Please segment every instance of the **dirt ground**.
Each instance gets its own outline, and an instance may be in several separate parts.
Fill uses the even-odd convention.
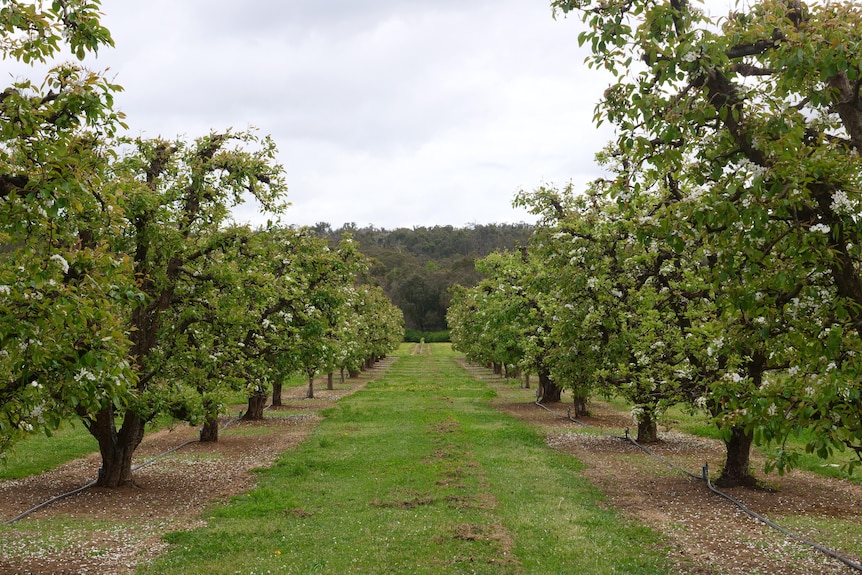
[[[546,432],[548,444],[558,450],[573,455],[586,464],[585,474],[606,496],[609,505],[664,534],[668,541],[676,572],[685,575],[847,575],[860,572],[807,545],[799,543],[753,518],[725,499],[711,492],[704,481],[690,477],[685,472],[700,475],[705,463],[714,479],[723,462],[723,445],[719,442],[668,430],[660,433],[660,443],[648,446],[651,455],[624,438],[624,429],[631,427],[636,435],[636,426],[630,418],[616,413],[600,400],[590,404],[591,417],[578,419],[590,427],[584,428],[567,419],[568,403],[551,404],[548,411],[529,402],[531,390],[520,390],[524,400],[511,401],[513,384],[504,382],[487,371],[473,367],[468,369],[502,392],[496,406],[510,415],[540,427]],[[782,477],[773,474],[763,477],[766,487],[758,490],[738,488],[720,490],[742,503],[749,509],[808,541],[818,544],[858,564],[862,562],[862,531],[857,527],[850,533],[825,532],[816,528],[818,518],[839,518],[842,525],[857,526],[862,519],[862,485],[803,472],[795,471]],[[806,528],[783,526],[782,517],[802,517]],[[841,548],[842,544],[853,547],[856,553]]]
[[[294,447],[308,437],[320,419],[316,412],[332,406],[337,399],[356,392],[385,371],[391,360],[382,360],[373,368],[341,384],[337,377],[333,391],[327,391],[325,378],[315,382],[315,399],[305,399],[305,387],[286,389],[283,394],[283,406],[276,411],[269,411],[264,422],[234,422],[221,432],[217,443],[191,443],[180,450],[134,472],[136,486],[117,489],[90,488],[36,511],[15,524],[15,529],[0,534],[0,575],[34,575],[123,574],[133,572],[135,565],[159,553],[166,545],[161,539],[164,533],[194,527],[202,523],[200,516],[209,506],[251,489],[256,481],[252,470],[270,466],[280,454]],[[60,494],[74,490],[95,479],[100,458],[95,455],[68,463],[51,472],[18,480],[0,481],[0,521],[6,521]],[[134,465],[139,465],[197,436],[197,429],[182,425],[175,428],[147,434],[135,457]],[[45,534],[46,523],[40,520],[65,516],[62,525]]]
[[[33,513],[3,534],[0,543],[0,574],[30,574],[131,573],[135,565],[159,553],[165,545],[160,538],[164,533],[197,526],[206,507],[252,488],[254,481],[253,469],[268,466],[281,454],[306,438],[320,419],[317,413],[337,399],[354,392],[387,369],[386,360],[356,379],[335,385],[335,391],[325,391],[325,382],[317,382],[314,400],[305,400],[303,388],[286,390],[284,407],[263,423],[236,423],[227,428],[216,445],[195,443],[135,473],[137,486],[117,490],[89,489]],[[719,443],[666,430],[651,451],[665,460],[650,456],[619,437],[619,431],[632,423],[597,401],[590,406],[594,416],[582,420],[592,427],[588,435],[564,417],[566,404],[550,405],[551,412],[530,403],[530,390],[512,391],[512,386],[482,369],[467,366],[474,375],[501,391],[496,407],[545,430],[550,446],[579,458],[586,466],[584,473],[606,496],[608,505],[664,534],[678,574],[691,575],[775,574],[780,575],[840,575],[858,572],[761,524],[708,490],[704,483],[667,466],[666,460],[697,474],[705,462],[716,472],[722,463],[722,449]],[[725,490],[751,509],[780,523],[783,515],[804,516],[807,526],[793,529],[797,534],[848,555],[854,562],[862,559],[839,547],[842,542],[862,549],[860,528],[851,533],[825,533],[816,528],[818,517],[836,517],[852,526],[862,520],[862,486],[795,471],[784,477],[768,476],[770,490]],[[56,495],[75,489],[93,479],[99,461],[95,456],[69,463],[54,471],[26,479],[0,482],[0,519],[4,521]],[[138,464],[195,436],[195,429],[184,426],[147,435],[138,453]],[[48,528],[45,518],[65,517],[62,525]]]

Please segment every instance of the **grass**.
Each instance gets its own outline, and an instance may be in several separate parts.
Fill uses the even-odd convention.
[[[13,446],[12,450],[0,458],[0,480],[19,479],[53,470],[63,464],[98,451],[98,443],[79,421],[64,422],[50,437],[36,434],[28,436]],[[238,406],[242,408],[246,399],[244,392],[237,392],[230,395],[227,402],[231,407],[229,413],[235,414]],[[157,420],[147,427],[147,433],[179,423],[166,416]],[[298,374],[285,382],[284,389],[307,385],[307,377]],[[267,417],[285,417],[303,415],[295,412],[290,414],[267,413]],[[251,429],[240,433],[252,434],[267,432]]]
[[[842,466],[852,460],[856,456],[849,450],[843,452],[835,451],[828,459],[823,459],[812,453],[804,453],[805,444],[811,439],[811,431],[805,431],[799,435],[788,439],[786,447],[799,453],[797,468],[823,476],[840,479],[844,479],[857,483],[862,483],[862,470],[858,469],[851,475]],[[707,416],[703,413],[692,413],[687,407],[677,406],[667,411],[665,418],[676,429],[698,436],[716,439],[721,439],[720,432],[716,426],[707,421]],[[768,444],[754,447],[761,455],[767,456],[771,448]]]
[[[826,459],[822,459],[815,454],[804,452],[804,447],[811,437],[811,432],[806,431],[797,436],[789,438],[786,447],[799,453],[797,468],[823,476],[838,479],[844,479],[857,483],[862,483],[862,468],[858,468],[851,476],[842,466],[856,457],[849,449],[843,452],[834,451],[832,456]],[[690,408],[681,404],[671,407],[663,416],[659,426],[670,428],[701,437],[720,440],[721,434],[718,428],[708,420],[707,415],[702,411],[692,412]],[[603,403],[615,410],[622,413],[627,413],[631,406],[618,396],[608,399],[602,399]],[[767,456],[771,447],[766,445],[753,447],[762,456]]]
[[[14,446],[12,451],[0,462],[0,479],[4,480],[21,478],[49,471],[64,463],[84,456],[98,450],[98,443],[80,423],[66,422],[50,437],[43,435],[32,435],[25,438]]]
[[[571,457],[553,452],[534,429],[495,410],[489,403],[495,393],[471,377],[452,360],[451,346],[434,344],[429,355],[412,355],[413,344],[400,347],[399,358],[386,374],[355,395],[340,400],[306,442],[260,474],[258,488],[210,511],[206,528],[169,534],[166,538],[173,545],[167,555],[139,569],[143,574],[210,573],[427,573],[548,574],[573,572],[655,574],[668,572],[660,536],[616,514],[580,474],[581,464]]]
[[[806,534],[813,540],[833,550],[853,556],[862,556],[862,526],[857,517],[852,516],[842,519],[812,515],[801,516],[797,515],[783,515],[779,519],[782,525],[799,534]]]

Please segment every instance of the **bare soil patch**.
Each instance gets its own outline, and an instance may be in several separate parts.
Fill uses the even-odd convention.
[[[705,482],[690,477],[667,463],[699,475],[705,463],[714,474],[720,470],[724,457],[723,445],[719,442],[668,430],[660,433],[661,442],[649,446],[655,458],[623,438],[622,429],[636,426],[630,418],[597,401],[590,404],[591,416],[578,420],[590,425],[589,429],[581,428],[566,418],[568,404],[549,404],[550,412],[531,403],[531,390],[520,389],[489,372],[468,368],[500,392],[496,405],[500,410],[540,428],[546,433],[548,444],[558,450],[575,456],[588,467],[583,473],[606,495],[609,505],[664,534],[670,546],[676,572],[689,575],[737,575],[764,574],[787,575],[850,575],[857,571],[810,547],[792,540],[754,519],[723,498],[709,491]],[[862,518],[862,486],[847,481],[830,479],[806,472],[795,471],[784,476],[760,474],[769,488],[757,490],[738,488],[722,490],[752,510],[782,526],[782,517],[802,517],[809,527],[793,527],[789,530],[810,541],[821,544],[857,563],[862,562],[858,551],[862,546],[859,528],[853,533],[823,532],[814,525],[819,518],[836,518],[845,525],[858,524]]]
[[[319,411],[332,406],[339,398],[356,392],[384,371],[392,361],[386,359],[356,378],[334,384],[334,390],[327,390],[325,379],[315,383],[315,399],[305,399],[305,387],[284,389],[282,407],[268,411],[265,420],[260,422],[237,421],[221,432],[218,443],[192,443],[135,472],[136,486],[117,489],[89,488],[73,496],[59,500],[4,529],[0,537],[0,575],[111,574],[132,573],[136,565],[158,554],[167,545],[160,540],[165,533],[202,525],[201,514],[211,505],[250,490],[255,484],[254,470],[270,466],[280,455],[306,439],[320,420]],[[0,520],[5,521],[56,496],[79,488],[95,478],[100,461],[97,453],[43,474],[22,479],[0,482]],[[186,441],[197,438],[198,429],[183,425],[148,434],[136,452],[135,465],[146,462]]]

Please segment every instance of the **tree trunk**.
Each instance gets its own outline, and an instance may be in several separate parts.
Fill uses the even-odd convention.
[[[206,412],[204,423],[200,435],[200,442],[217,442],[219,434],[218,413],[217,404],[211,400],[204,400],[204,408]]]
[[[272,406],[276,407],[278,406],[282,406],[282,383],[273,383],[273,387]]]
[[[355,379],[359,377],[361,373],[361,371],[356,369],[348,369],[349,376],[351,379]]]
[[[340,377],[342,385],[344,382],[345,384],[345,368],[343,365],[340,369]]]
[[[538,373],[540,390],[539,399],[539,403],[555,403],[560,401],[562,390],[555,384],[550,375],[546,370],[540,370]]]
[[[312,374],[309,378],[308,382],[307,399],[311,399],[314,398],[314,378]]]
[[[219,427],[217,417],[207,413],[200,434],[200,442],[218,442],[219,434]]]
[[[258,421],[263,419],[263,413],[268,396],[264,388],[257,388],[248,399],[248,408],[242,419],[246,421]]]
[[[644,444],[654,443],[658,441],[657,428],[657,424],[655,420],[649,412],[645,411],[640,417],[638,421],[638,425],[637,442]]]
[[[573,398],[573,411],[574,417],[584,417],[588,415],[587,404],[587,398],[579,395],[575,394]]]
[[[492,365],[493,365],[493,373],[496,375],[501,375],[503,370],[502,365],[502,364],[494,362]]]
[[[333,372],[329,372],[327,376],[327,390],[332,390],[334,389],[333,382]]]
[[[122,427],[117,431],[115,421],[113,407],[102,408],[96,415],[96,419],[89,419],[86,424],[88,430],[98,442],[102,463],[96,483],[97,486],[112,488],[133,484],[131,464],[134,451],[140,444],[144,435],[145,420],[133,412],[126,412]]]
[[[524,378],[524,386],[526,389],[530,389],[531,385],[530,379],[530,375],[529,373],[525,373]]]
[[[720,476],[716,481],[716,485],[723,487],[745,486],[752,487],[756,485],[756,480],[750,470],[750,453],[753,437],[752,432],[746,432],[743,428],[734,426],[731,430],[731,438],[725,442],[726,448],[726,460]]]

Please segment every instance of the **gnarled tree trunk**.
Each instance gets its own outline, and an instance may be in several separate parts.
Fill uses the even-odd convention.
[[[273,387],[272,406],[277,407],[282,405],[282,383],[273,383]]]
[[[307,398],[307,399],[311,399],[314,398],[314,377],[313,375],[309,375],[308,383]]]
[[[246,421],[258,421],[263,419],[263,413],[265,408],[268,395],[265,389],[258,387],[248,399],[248,408],[242,419]]]
[[[327,390],[332,390],[334,389],[333,382],[333,372],[329,372],[327,376]]]
[[[573,396],[573,417],[584,417],[588,415],[587,404],[587,399],[588,398],[576,393]]]
[[[134,451],[140,444],[144,435],[145,420],[137,414],[130,412],[126,412],[121,429],[116,430],[113,408],[107,407],[100,410],[94,419],[87,420],[86,425],[89,431],[98,442],[102,463],[97,480],[96,486],[112,488],[133,484],[131,464]]]
[[[731,430],[731,437],[725,441],[726,449],[726,460],[720,476],[716,481],[716,485],[723,487],[745,486],[752,487],[757,483],[750,469],[750,452],[754,434],[740,427],[734,426]]]
[[[651,413],[645,411],[638,420],[638,425],[637,442],[645,444],[658,442],[657,428],[657,424]]]
[[[207,399],[204,402],[204,408],[206,413],[204,423],[200,433],[200,442],[217,442],[219,436],[218,413],[218,406],[214,401]]]
[[[559,402],[561,398],[562,389],[555,384],[547,370],[541,369],[538,373],[540,393],[538,400],[541,403],[552,403]]]

